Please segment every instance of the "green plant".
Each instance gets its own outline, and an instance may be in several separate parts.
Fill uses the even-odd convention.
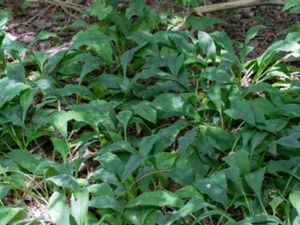
[[[10,40],[8,34],[3,33],[1,49],[4,69],[0,81],[0,205],[0,224],[46,224],[50,221],[58,225],[134,224],[138,225],[215,224],[233,225],[256,224],[297,224],[299,220],[299,196],[300,100],[300,82],[294,77],[292,68],[283,62],[287,57],[299,55],[299,33],[292,33],[271,45],[265,53],[250,61],[246,56],[253,50],[249,43],[261,27],[257,26],[250,29],[242,46],[237,54],[233,43],[224,32],[217,31],[209,33],[198,27],[206,27],[219,20],[202,19],[200,25],[195,17],[187,18],[186,30],[166,29],[172,19],[171,15],[152,12],[143,1],[132,1],[130,5],[121,15],[105,2],[98,1],[94,4],[105,4],[107,11],[99,16],[99,6],[92,6],[91,13],[101,21],[76,34],[73,38],[71,47],[52,56],[42,52],[32,52],[16,41]],[[29,216],[34,204],[45,206],[47,212],[35,218]],[[13,57],[14,61],[7,61],[8,57]],[[25,196],[30,196],[29,200],[23,200]]]

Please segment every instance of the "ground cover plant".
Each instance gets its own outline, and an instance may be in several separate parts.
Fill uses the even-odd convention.
[[[289,61],[300,56],[300,32],[296,29],[285,32],[272,43],[264,53],[252,59],[247,56],[253,51],[251,42],[263,26],[257,25],[248,30],[243,43],[236,43],[223,31],[208,31],[212,23],[223,23],[218,19],[189,15],[180,20],[170,13],[153,11],[143,1],[133,0],[122,10],[117,9],[117,1],[97,1],[88,9],[89,14],[99,20],[90,25],[84,25],[81,31],[73,36],[71,46],[54,54],[30,49],[34,43],[57,38],[53,33],[41,32],[28,47],[15,39],[3,29],[11,16],[9,10],[2,10],[0,17],[0,225],[13,224],[104,225],[151,225],[208,224],[225,225],[276,224],[297,225],[300,219],[300,122],[300,92],[299,67]],[[288,1],[284,9],[297,11],[298,1]]]

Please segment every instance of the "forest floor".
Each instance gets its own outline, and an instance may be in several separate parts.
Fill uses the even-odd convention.
[[[11,1],[4,1],[0,6],[1,7],[13,6],[13,18],[7,25],[7,32],[10,33],[25,44],[31,43],[39,32],[44,31],[50,32],[57,35],[60,40],[41,42],[31,47],[35,50],[44,51],[54,51],[58,48],[62,48],[68,46],[73,35],[85,26],[85,21],[92,22],[94,21],[83,12],[58,6],[46,4],[38,4],[24,5],[24,7],[19,7]],[[278,6],[260,6],[248,8],[231,10],[205,14],[205,16],[219,18],[226,22],[222,24],[217,24],[212,27],[213,30],[222,30],[228,33],[229,37],[238,42],[243,42],[246,33],[249,28],[255,25],[263,25],[264,27],[252,42],[252,44],[255,49],[250,56],[254,58],[264,52],[271,42],[275,41],[283,32],[290,31],[292,25],[300,21],[300,15],[282,12],[282,7]],[[174,17],[177,13],[181,15],[185,13],[183,8],[173,1],[167,0],[163,0],[158,3],[155,1],[146,1],[149,6],[156,10],[168,10],[174,12]],[[86,0],[81,3],[82,6],[87,7],[91,4],[91,0]],[[221,0],[211,0],[210,3],[221,3],[227,1]]]

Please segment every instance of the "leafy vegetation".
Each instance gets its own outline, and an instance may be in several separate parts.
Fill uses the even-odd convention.
[[[1,15],[0,62],[1,71],[0,94],[0,224],[49,224],[50,221],[58,225],[132,224],[136,225],[219,224],[229,225],[268,224],[298,224],[300,216],[300,187],[299,183],[300,147],[300,85],[298,68],[285,63],[291,57],[298,57],[300,53],[300,32],[285,33],[260,56],[251,60],[247,57],[253,49],[250,43],[262,26],[255,26],[247,32],[244,43],[236,44],[223,31],[206,32],[210,25],[220,20],[188,16],[183,30],[181,22],[172,20],[172,16],[166,13],[151,11],[143,1],[132,1],[129,7],[122,13],[117,12],[114,4],[97,1],[88,11],[100,21],[75,34],[69,48],[52,55],[46,52],[37,52],[11,38],[10,34],[3,32],[10,15],[4,11]],[[56,37],[43,32],[34,42]],[[45,210],[43,214],[33,218],[32,213],[34,207]],[[293,1],[289,1],[285,9],[294,7]]]

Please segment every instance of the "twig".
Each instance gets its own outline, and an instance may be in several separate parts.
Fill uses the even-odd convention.
[[[284,0],[239,0],[237,1],[222,3],[207,5],[191,9],[191,13],[198,15],[203,15],[201,14],[209,13],[213,12],[226,10],[238,8],[242,8],[249,7],[267,5],[273,5],[282,6],[286,4],[286,1]]]

